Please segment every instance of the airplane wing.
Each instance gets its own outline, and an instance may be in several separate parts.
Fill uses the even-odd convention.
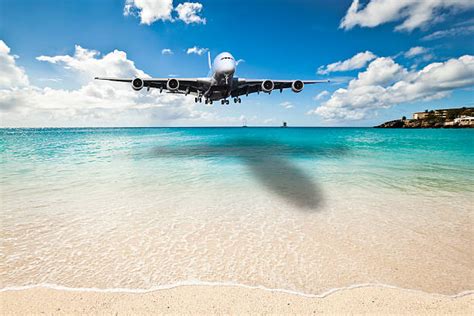
[[[280,92],[284,89],[292,88],[293,84],[297,82],[302,83],[301,89],[308,84],[326,83],[330,80],[277,80],[255,79],[247,79],[239,78],[237,83],[237,87],[233,89],[232,94],[233,97],[237,97],[241,95],[246,95],[257,92],[265,92],[262,88],[262,84],[267,81],[271,81],[273,84],[273,90],[280,90]]]
[[[122,78],[100,77],[95,77],[96,80],[102,80],[109,81],[130,83],[135,90],[140,90],[143,88],[151,89],[149,88],[156,88],[162,90],[166,90],[171,93],[188,94],[196,95],[201,94],[209,88],[210,82],[210,78],[139,78]],[[135,80],[140,80],[136,82]]]

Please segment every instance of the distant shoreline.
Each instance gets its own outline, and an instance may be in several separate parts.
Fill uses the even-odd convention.
[[[396,128],[421,129],[434,129],[432,128],[439,129],[443,128],[446,129],[459,129],[474,128],[474,124],[445,124],[451,122],[428,122],[421,120],[404,120],[400,119],[398,120],[394,120],[383,123],[373,127],[376,128],[391,128],[398,129]]]
[[[463,108],[438,109],[430,111],[426,110],[423,112],[415,112],[412,119],[408,119],[404,116],[400,119],[385,122],[385,123],[373,127],[376,128],[474,128],[474,108],[461,107]]]

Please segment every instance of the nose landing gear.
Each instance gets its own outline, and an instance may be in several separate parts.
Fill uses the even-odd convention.
[[[235,97],[234,99],[234,103],[241,103],[241,98],[239,97]]]
[[[229,100],[225,99],[222,99],[221,102],[222,105],[226,104],[227,106],[229,104]]]

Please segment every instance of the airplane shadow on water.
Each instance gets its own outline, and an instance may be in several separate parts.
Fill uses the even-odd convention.
[[[242,160],[249,169],[256,180],[273,193],[281,197],[298,208],[306,210],[316,210],[322,201],[322,196],[321,191],[315,181],[305,174],[304,170],[286,158],[277,156],[270,156],[259,158]]]
[[[296,163],[296,158],[300,158],[337,157],[347,154],[348,150],[345,146],[336,145],[316,147],[312,146],[305,146],[280,142],[263,138],[234,138],[213,145],[205,144],[199,145],[161,146],[153,149],[153,156],[165,158],[183,158],[204,159],[235,158],[239,160],[247,167],[254,179],[268,190],[282,198],[299,209],[307,211],[316,211],[323,201],[323,196],[319,185],[305,170]]]

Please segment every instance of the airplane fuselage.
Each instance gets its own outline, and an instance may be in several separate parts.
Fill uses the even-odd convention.
[[[231,54],[227,52],[223,52],[216,56],[213,62],[211,70],[211,86],[207,95],[203,95],[207,98],[211,100],[217,100],[229,97],[231,93],[234,83],[234,76],[236,68],[236,62],[234,58]]]

